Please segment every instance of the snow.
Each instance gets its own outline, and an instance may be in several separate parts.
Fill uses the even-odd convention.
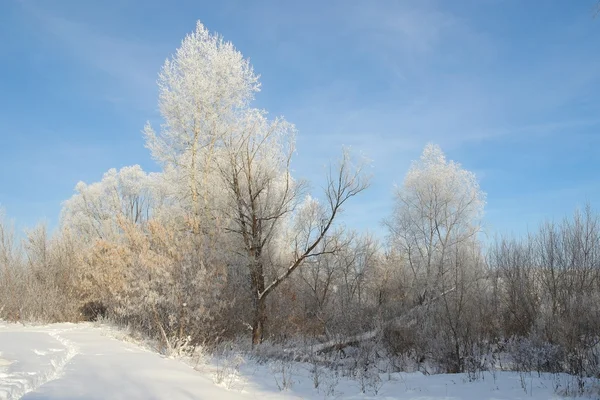
[[[420,373],[383,373],[374,379],[348,378],[331,370],[319,367],[317,375],[312,364],[281,361],[261,363],[249,361],[238,355],[222,357],[195,365],[162,356],[133,342],[120,340],[113,329],[89,324],[57,324],[42,326],[25,326],[0,322],[0,399],[126,399],[130,400],[167,399],[310,399],[339,398],[350,399],[459,400],[559,399],[555,392],[575,382],[565,375],[535,374],[521,374],[513,372],[486,373],[471,382],[465,374],[427,376]],[[316,375],[319,387],[314,389]]]
[[[233,393],[214,385],[211,379],[203,376],[184,363],[163,357],[133,344],[116,340],[91,324],[62,324],[42,327],[3,326],[0,330],[0,350],[2,358],[9,361],[0,378],[0,398],[17,399],[23,395],[23,399],[206,399],[225,398],[229,399],[248,398],[241,394]]]

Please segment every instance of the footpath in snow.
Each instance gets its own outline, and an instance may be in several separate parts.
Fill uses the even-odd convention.
[[[119,341],[106,335],[103,331],[88,324],[60,324],[43,327],[25,327],[17,325],[5,325],[0,328],[0,399],[124,399],[226,399],[249,398],[241,393],[234,393],[215,385],[210,378],[204,376],[185,364],[143,349],[133,344]]]
[[[557,399],[564,398],[555,394],[557,387],[568,385],[568,380],[561,382],[558,376],[501,372],[486,374],[476,382],[469,382],[465,374],[428,376],[418,373],[380,373],[380,382],[364,391],[360,379],[352,380],[336,375],[324,369],[318,375],[319,387],[315,389],[315,375],[312,365],[276,362],[261,364],[239,361],[233,365],[231,360],[218,360],[195,369],[183,362],[167,358],[131,343],[115,339],[109,329],[96,327],[92,324],[58,324],[32,327],[0,323],[0,399],[54,400],[79,399],[175,400],[182,399],[343,399],[462,400]]]

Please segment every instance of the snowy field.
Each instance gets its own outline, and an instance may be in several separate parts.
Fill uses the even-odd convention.
[[[364,399],[446,400],[561,399],[559,393],[575,382],[567,376],[523,374],[509,372],[487,373],[471,383],[465,374],[425,376],[419,373],[383,373],[375,380],[347,379],[323,368],[315,371],[314,366],[307,364],[276,361],[258,364],[238,356],[199,362],[187,362],[163,357],[143,347],[121,339],[125,336],[114,329],[87,324],[58,324],[42,326],[25,326],[0,322],[0,399],[126,399],[130,400],[167,399]]]

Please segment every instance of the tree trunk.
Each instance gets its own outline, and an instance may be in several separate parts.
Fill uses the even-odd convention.
[[[265,286],[264,267],[260,258],[261,254],[261,249],[255,249],[253,255],[255,259],[251,267],[251,271],[254,312],[252,327],[252,341],[253,347],[259,344],[263,341],[264,329],[267,315],[266,306],[266,300],[267,296],[264,294]]]
[[[256,294],[255,303],[255,311],[252,328],[252,342],[253,346],[260,344],[263,340],[264,327],[266,320],[266,303],[265,298],[259,298]]]

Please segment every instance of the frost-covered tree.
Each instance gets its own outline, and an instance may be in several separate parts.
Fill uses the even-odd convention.
[[[164,122],[158,134],[148,123],[144,130],[148,146],[157,162],[166,167],[175,167],[170,171],[178,173],[177,182],[185,187],[181,199],[190,205],[190,222],[194,231],[199,233],[209,210],[209,198],[214,187],[210,179],[214,170],[215,152],[237,130],[240,115],[244,113],[260,86],[250,64],[234,46],[217,34],[212,34],[198,21],[195,32],[187,35],[173,57],[166,60],[158,79],[159,91],[159,106]]]
[[[361,235],[353,231],[336,235],[332,239],[336,241],[335,246],[338,250],[334,253],[328,253],[311,261],[301,272],[304,285],[308,289],[306,310],[308,320],[312,322],[312,326],[318,328],[317,332],[324,333],[329,337],[334,333],[347,335],[356,334],[368,329],[372,329],[377,313],[373,311],[377,306],[378,301],[376,291],[373,287],[375,280],[379,279],[377,267],[380,264],[377,241],[369,235]]]
[[[4,214],[4,210],[0,207],[0,305],[0,317],[15,320],[19,320],[19,292],[18,288],[19,282],[22,278],[21,272],[22,260],[18,240],[16,240],[14,225],[5,220]]]
[[[143,231],[148,223],[155,215],[159,215],[166,197],[162,174],[158,173],[146,174],[139,165],[119,169],[111,169],[105,173],[99,182],[88,184],[79,181],[76,187],[76,193],[63,204],[60,228],[56,235],[59,239],[56,245],[67,246],[61,253],[66,257],[76,253],[78,258],[65,260],[64,268],[70,268],[69,274],[78,277],[73,280],[74,290],[81,306],[87,302],[107,302],[115,293],[123,291],[128,283],[123,280],[126,263],[112,262],[125,253],[112,251],[124,242],[124,228],[130,225],[136,226]],[[36,238],[34,248],[41,248],[36,243],[45,243],[39,238],[44,235],[35,234],[32,238]]]
[[[446,370],[457,372],[464,368],[464,357],[472,351],[472,339],[477,321],[474,316],[478,309],[472,307],[478,295],[478,280],[483,274],[482,254],[477,235],[480,231],[485,197],[473,173],[463,169],[458,163],[447,161],[441,149],[437,145],[427,144],[420,159],[412,164],[401,187],[397,188],[395,195],[395,211],[387,223],[390,233],[390,244],[405,272],[405,285],[408,301],[428,308],[428,313],[420,319],[420,329],[423,333],[421,347],[430,347],[444,364]]]
[[[248,61],[230,44],[198,23],[195,32],[187,36],[173,57],[166,61],[159,77],[160,109],[165,122],[157,134],[148,124],[145,130],[148,146],[155,158],[176,178],[173,183],[179,182],[180,201],[188,207],[191,229],[198,239],[197,246],[205,255],[217,248],[226,250],[219,253],[232,255],[225,262],[243,264],[242,273],[247,274],[250,292],[253,300],[252,312],[253,344],[262,341],[266,314],[266,298],[306,259],[323,251],[322,245],[343,203],[366,187],[358,169],[353,169],[347,156],[337,170],[331,174],[326,193],[326,205],[318,208],[314,214],[302,226],[302,241],[284,244],[277,251],[274,245],[286,222],[291,220],[303,193],[304,183],[292,178],[290,164],[294,150],[295,128],[282,118],[269,120],[265,111],[254,109],[250,104],[259,88],[259,81]],[[280,255],[287,252],[288,263],[284,266]],[[213,258],[202,263],[207,267],[217,260]]]
[[[440,294],[441,286],[449,270],[457,247],[477,239],[477,235],[480,231],[486,194],[481,190],[474,174],[461,168],[460,164],[453,161],[447,161],[439,145],[427,144],[419,160],[412,164],[401,186],[396,189],[394,214],[386,221],[390,234],[390,244],[403,258],[420,290],[420,302],[425,301],[427,297],[434,297]]]
[[[146,174],[139,165],[125,167],[120,170],[112,169],[105,173],[101,181],[90,184],[79,182],[75,188],[76,194],[64,202],[62,211],[61,220],[62,227],[70,230],[84,240],[92,243],[97,239],[107,240],[116,238],[119,233],[119,218],[138,224],[142,224],[149,220],[153,206],[160,204],[159,192],[155,191],[158,178],[157,174]]]
[[[353,168],[347,152],[337,168],[331,171],[327,179],[326,204],[322,205],[313,200],[303,204],[295,215],[295,225],[294,234],[289,243],[281,243],[276,235],[281,234],[281,224],[295,212],[300,198],[300,185],[290,178],[290,160],[293,149],[285,139],[283,148],[277,141],[282,139],[273,138],[276,142],[272,143],[267,139],[274,131],[244,140],[245,146],[231,159],[229,184],[233,227],[231,231],[241,237],[247,260],[253,304],[252,334],[253,344],[262,343],[267,315],[267,299],[281,283],[308,259],[336,251],[337,241],[331,237],[333,223],[347,200],[364,190],[369,185],[362,175],[361,168]],[[267,252],[276,243],[284,248],[278,250],[285,253],[288,248],[289,257],[283,259],[284,265]]]
[[[0,211],[0,318],[12,321],[26,320],[47,321],[72,321],[77,319],[77,306],[73,283],[73,270],[76,254],[70,246],[70,242],[58,232],[50,238],[44,224],[40,224],[34,228],[26,231],[19,239],[11,224],[4,221],[1,208]]]

